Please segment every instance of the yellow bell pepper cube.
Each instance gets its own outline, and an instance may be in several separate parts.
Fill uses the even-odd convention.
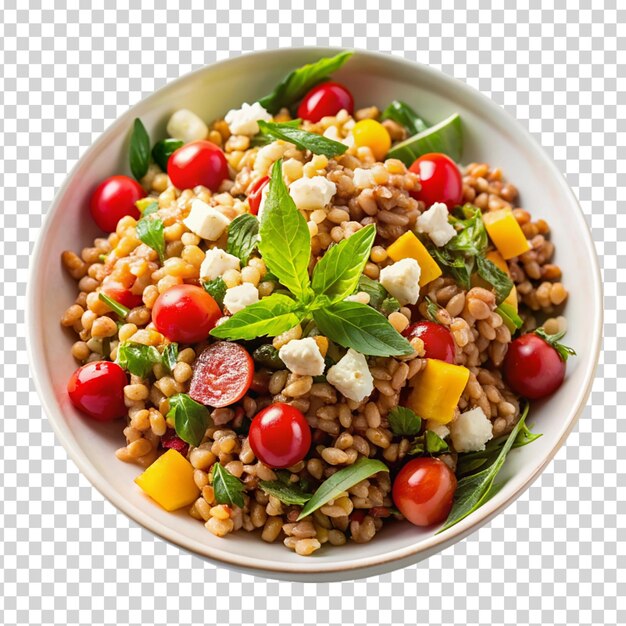
[[[387,249],[388,256],[394,261],[398,261],[405,258],[411,258],[416,260],[420,266],[421,272],[419,282],[420,287],[430,282],[442,274],[442,270],[433,259],[426,248],[413,232],[407,231],[392,244]]]
[[[510,271],[506,262],[498,251],[491,251],[486,254],[486,258],[495,264],[500,269],[506,273],[510,278]],[[515,285],[514,284],[507,298],[502,302],[510,305],[517,313],[518,307],[518,299]]]
[[[407,401],[407,406],[413,410],[416,414],[423,418],[445,424],[452,420],[461,395],[469,379],[470,372],[467,368],[435,359],[427,359],[426,367],[418,375],[415,385]]]
[[[175,450],[169,449],[153,463],[139,476],[135,480],[136,484],[148,495],[167,511],[173,511],[193,503],[198,497],[200,492],[194,481],[194,469],[188,460]]]
[[[509,208],[504,208],[496,211],[484,213],[483,220],[488,234],[494,244],[504,259],[508,260],[524,253],[530,250],[530,245],[520,226]]]

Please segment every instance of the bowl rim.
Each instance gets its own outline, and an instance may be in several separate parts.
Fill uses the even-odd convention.
[[[279,562],[253,557],[241,557],[228,552],[228,543],[223,550],[201,545],[174,528],[165,525],[135,507],[112,487],[83,451],[75,446],[60,417],[62,413],[42,361],[36,357],[43,347],[35,330],[36,290],[32,278],[40,265],[42,252],[54,215],[59,209],[59,201],[82,162],[106,145],[108,138],[117,128],[128,125],[141,109],[146,107],[156,95],[194,80],[210,67],[236,65],[240,60],[253,56],[269,61],[273,56],[282,56],[294,51],[328,56],[346,49],[341,47],[306,46],[248,52],[203,66],[167,83],[139,101],[120,116],[100,135],[80,157],[65,178],[44,218],[31,258],[26,298],[26,340],[32,378],[49,422],[68,455],[93,486],[120,511],[136,523],[165,540],[193,554],[243,570],[262,575],[329,575],[356,570],[370,570],[383,567],[397,561],[407,565],[418,560],[420,554],[443,549],[479,529],[526,491],[555,456],[578,421],[591,391],[600,354],[603,323],[603,299],[600,267],[591,233],[578,200],[554,162],[530,132],[505,109],[473,87],[435,68],[391,54],[354,49],[355,55],[406,67],[411,73],[417,69],[426,76],[460,92],[473,101],[477,100],[495,116],[505,120],[512,133],[541,153],[549,175],[556,180],[577,209],[575,213],[576,225],[584,234],[586,257],[592,261],[593,291],[590,298],[597,323],[592,329],[591,348],[592,359],[583,364],[585,384],[577,391],[568,419],[564,422],[555,445],[545,457],[539,458],[526,480],[506,499],[498,493],[473,513],[451,528],[394,551],[372,556],[363,556],[351,561],[317,565],[310,559],[306,564]]]

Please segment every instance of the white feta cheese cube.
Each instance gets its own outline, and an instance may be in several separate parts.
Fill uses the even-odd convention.
[[[371,170],[362,168],[355,168],[353,176],[353,182],[356,188],[359,189],[374,187],[376,184]]]
[[[187,109],[180,109],[173,114],[168,122],[166,129],[170,137],[182,140],[186,143],[192,141],[205,139],[209,131],[207,126],[203,120],[194,113]]]
[[[269,121],[273,118],[257,101],[251,104],[243,103],[240,109],[233,109],[229,110],[224,119],[228,125],[231,133],[234,135],[245,135],[252,136],[257,134],[259,130],[258,120]]]
[[[384,268],[380,272],[379,281],[392,296],[398,299],[401,305],[410,304],[415,304],[419,297],[419,281],[421,272],[421,268],[415,259],[409,258],[404,258]]]
[[[468,452],[484,450],[487,442],[492,439],[493,435],[491,422],[479,406],[461,414],[450,426],[451,439],[454,447],[457,452]]]
[[[322,176],[314,176],[310,178],[303,177],[290,184],[289,192],[298,209],[311,211],[325,208],[330,202],[337,190],[335,183]]]
[[[292,340],[280,348],[279,353],[280,358],[291,372],[298,375],[318,376],[323,374],[325,367],[324,359],[314,338],[309,337],[302,339]]]
[[[228,270],[233,269],[240,270],[240,260],[233,255],[229,254],[224,250],[218,247],[207,250],[200,268],[200,278],[207,280],[212,280],[223,275]]]
[[[365,356],[350,348],[347,353],[334,365],[327,371],[327,381],[346,397],[356,402],[360,402],[367,397],[373,392],[374,388],[373,378],[370,372]]]
[[[229,225],[230,221],[226,216],[213,207],[210,206],[201,200],[195,199],[192,203],[190,213],[183,221],[187,228],[200,237],[207,240],[214,241],[218,239]]]
[[[434,203],[430,208],[419,216],[417,220],[417,230],[421,233],[427,233],[431,240],[439,247],[448,243],[456,234],[456,230],[448,220],[449,212],[447,206],[443,203]]]
[[[251,283],[243,283],[240,285],[226,289],[226,291],[223,302],[225,306],[231,314],[237,313],[250,305],[259,301],[259,296],[258,289]]]
[[[433,420],[428,420],[426,423],[426,430],[433,432],[437,435],[442,439],[445,439],[450,433],[450,429],[444,424],[440,423]]]

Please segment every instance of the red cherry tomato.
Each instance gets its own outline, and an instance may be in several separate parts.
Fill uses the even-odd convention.
[[[67,390],[71,401],[75,407],[96,421],[106,422],[121,417],[128,412],[124,402],[124,387],[129,383],[126,374],[120,366],[112,362],[106,361],[94,361],[86,364],[76,370],[72,375],[68,383]]]
[[[401,470],[394,481],[392,493],[395,505],[410,522],[417,526],[427,526],[442,522],[446,519],[452,507],[453,497],[457,484],[457,480],[451,469],[440,460],[430,457],[421,457],[409,461]]]
[[[249,353],[239,344],[221,341],[210,346],[201,352],[194,365],[194,370],[190,385],[189,395],[196,401],[216,408],[229,406],[242,398],[251,386],[254,374],[254,362]]]
[[[302,119],[315,123],[327,116],[335,116],[340,110],[345,109],[352,115],[354,108],[354,102],[353,97],[346,87],[336,82],[325,82],[311,89],[304,97],[297,111],[297,116]]]
[[[114,232],[120,219],[125,216],[129,215],[136,219],[140,218],[140,213],[135,203],[146,195],[141,185],[134,180],[126,176],[118,175],[105,179],[96,189],[91,197],[90,206],[91,215],[100,229],[106,232]]]
[[[409,341],[414,338],[421,338],[424,344],[425,357],[445,361],[454,365],[455,359],[455,345],[453,337],[450,331],[444,326],[431,321],[424,320],[410,325],[402,333]]]
[[[284,468],[292,466],[305,458],[311,444],[311,433],[310,428],[303,414],[297,409],[287,404],[281,403],[274,403],[258,413],[252,421],[249,432],[249,442],[252,449],[258,459],[271,468]]]
[[[444,202],[450,210],[461,203],[463,186],[461,174],[455,162],[443,153],[429,153],[418,158],[410,167],[410,171],[419,174],[421,185],[420,191],[410,193],[413,197],[424,202],[427,208],[437,202]]]
[[[177,150],[170,156],[167,166],[167,173],[173,185],[180,190],[192,188],[201,185],[206,187],[216,192],[222,182],[229,174],[226,158],[221,149],[211,142],[204,140],[197,140],[184,145]]]
[[[558,389],[564,380],[566,364],[555,349],[544,340],[533,333],[529,333],[519,337],[510,344],[504,360],[503,369],[506,381],[513,391],[529,399],[538,399],[549,395]]]
[[[207,339],[209,331],[213,329],[217,321],[222,315],[220,308],[212,297],[202,288],[194,285],[180,284],[172,287],[160,295],[155,302],[152,312],[152,319],[157,330],[167,337],[171,342],[194,343]]]
[[[264,176],[255,183],[252,188],[248,196],[248,202],[251,215],[258,215],[259,210],[261,203],[264,189],[269,182],[269,176]]]
[[[141,295],[134,294],[131,290],[127,288],[119,282],[110,280],[109,281],[105,280],[102,287],[102,292],[117,302],[130,309],[141,306],[143,302]]]

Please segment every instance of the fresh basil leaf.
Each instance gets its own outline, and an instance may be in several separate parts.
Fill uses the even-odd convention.
[[[142,217],[149,215],[158,211],[159,207],[158,201],[152,197],[146,197],[136,201],[135,205],[141,213]]]
[[[282,164],[279,159],[272,167],[268,193],[265,202],[260,228],[260,241],[258,245],[262,257],[267,267],[289,291],[302,300],[310,291],[310,281],[308,271],[311,247],[309,230],[305,219],[297,208],[287,189],[282,176]]]
[[[170,410],[167,414],[167,417],[174,420],[176,434],[184,441],[194,446],[198,446],[201,443],[208,425],[209,415],[208,409],[203,405],[195,401],[188,394],[180,393],[172,396],[169,399]]]
[[[144,243],[153,249],[157,252],[161,263],[164,263],[165,253],[164,224],[160,217],[154,216],[143,217],[137,222],[136,229],[137,237]]]
[[[314,493],[312,498],[307,502],[297,519],[299,521],[320,508],[343,492],[349,489],[361,481],[379,472],[389,472],[389,468],[382,462],[378,460],[361,457],[352,465],[350,465],[338,471],[323,482]]]
[[[120,317],[124,319],[129,315],[130,309],[126,307],[109,296],[101,290],[98,294],[99,299],[108,305],[110,309]]]
[[[333,140],[322,135],[297,128],[290,124],[285,124],[270,122],[259,120],[258,124],[262,133],[271,137],[291,143],[302,150],[309,150],[312,154],[323,155],[329,158],[342,154],[349,148],[346,144]]]
[[[358,284],[364,268],[369,258],[370,251],[376,235],[376,226],[370,224],[329,249],[322,257],[316,265],[313,272],[312,287],[316,294],[323,294],[329,297],[331,302],[340,301],[354,292]]]
[[[488,238],[482,217],[481,210],[468,203],[461,210],[466,219],[460,219],[450,216],[450,219],[459,231],[445,246],[447,250],[457,252],[462,252],[468,255],[477,256],[482,255],[486,252],[488,245]]]
[[[145,379],[152,371],[154,365],[161,362],[161,355],[155,347],[133,342],[123,342],[119,344],[117,354],[117,363],[124,369],[134,375]]]
[[[130,169],[134,177],[139,181],[147,173],[150,159],[150,142],[148,134],[143,124],[139,118],[135,118],[130,141],[129,156]]]
[[[535,329],[534,334],[542,339],[557,351],[560,357],[564,362],[567,361],[568,357],[576,355],[576,351],[572,348],[560,343],[559,340],[565,336],[565,330],[552,335],[548,334],[543,327]]]
[[[497,304],[501,304],[506,299],[513,287],[513,283],[509,276],[491,261],[479,255],[476,259],[478,275],[493,286],[496,296],[496,300]]]
[[[447,452],[449,448],[447,443],[438,435],[435,432],[427,430],[424,436],[424,443],[426,451],[430,454],[437,454]]]
[[[421,429],[422,421],[420,417],[413,411],[407,407],[397,406],[392,408],[388,415],[389,426],[394,434],[400,436],[410,436],[417,435]]]
[[[274,137],[260,132],[252,138],[250,144],[251,147],[258,147],[270,144],[274,141]],[[280,123],[284,126],[288,126],[293,128],[297,128],[301,125],[302,121],[301,119],[296,119]]]
[[[230,506],[237,506],[243,509],[245,487],[243,483],[218,462],[212,466],[212,485],[214,490],[215,500],[220,504],[226,504]]]
[[[226,284],[221,276],[216,277],[218,278],[206,281],[202,281],[202,285],[206,292],[212,296],[219,306],[221,308],[223,308],[223,303],[224,297],[226,293],[227,288]]]
[[[176,365],[179,351],[177,343],[173,342],[166,345],[162,355],[162,363],[171,373]]]
[[[393,312],[397,311],[401,308],[399,302],[396,297],[391,296],[387,296],[383,301],[380,308],[380,312],[386,317]]]
[[[410,136],[417,134],[427,129],[430,126],[420,117],[416,113],[409,105],[401,101],[393,100],[383,112],[381,118],[382,120],[389,119],[394,121],[405,128]]]
[[[232,316],[225,322],[217,326],[211,331],[211,335],[218,338],[232,340],[249,340],[264,336],[275,336],[297,325],[305,314],[296,302],[287,296],[280,294],[273,294],[247,307]]]
[[[257,247],[259,239],[259,222],[258,218],[248,213],[244,213],[236,217],[228,227],[227,252],[239,258],[243,268],[247,263],[250,256]]]
[[[355,292],[366,292],[370,297],[369,306],[379,311],[384,301],[389,294],[388,293],[381,283],[362,274],[359,278],[358,284]]]
[[[381,356],[407,355],[413,353],[413,349],[407,340],[394,329],[385,317],[370,307],[356,302],[339,301],[323,309],[317,309],[312,312],[313,317],[320,331],[328,338],[346,348],[351,348],[366,355]]]
[[[273,114],[277,113],[282,107],[287,107],[299,100],[313,87],[327,78],[332,73],[340,68],[352,55],[352,51],[344,51],[333,57],[321,59],[314,63],[308,64],[294,70],[287,74],[271,93],[259,99],[259,103],[268,111]]]
[[[284,504],[289,505],[295,505],[302,506],[312,498],[313,494],[306,493],[296,485],[290,483],[286,483],[280,480],[272,481],[259,481],[259,487],[268,495],[274,496]]]
[[[263,367],[274,370],[284,369],[285,365],[279,356],[278,351],[272,344],[262,344],[253,351],[252,356],[254,361]]]
[[[431,255],[444,272],[451,276],[460,286],[467,290],[471,289],[471,276],[474,265],[474,260],[472,256],[467,258],[462,254],[455,254],[443,247],[439,248],[431,245],[427,245],[428,250]]]
[[[163,172],[167,172],[167,166],[169,158],[175,151],[184,145],[184,141],[173,138],[166,138],[156,143],[152,150],[152,156],[154,160],[159,166]]]

